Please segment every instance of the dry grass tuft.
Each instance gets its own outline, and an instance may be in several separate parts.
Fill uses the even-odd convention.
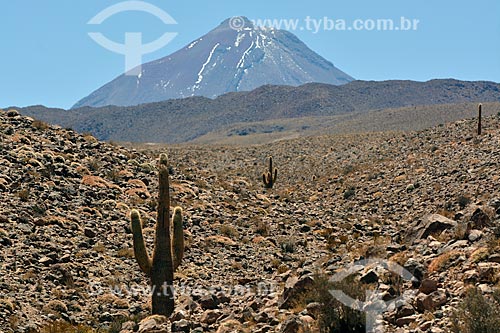
[[[453,250],[442,254],[434,259],[433,259],[429,265],[428,270],[430,272],[440,272],[450,267],[456,259],[458,259],[462,253],[457,250]]]

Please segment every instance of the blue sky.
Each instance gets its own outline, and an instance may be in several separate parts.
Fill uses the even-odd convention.
[[[243,15],[251,19],[297,19],[303,27],[306,16],[318,21],[326,17],[333,20],[344,20],[349,24],[356,19],[392,19],[399,23],[401,17],[420,20],[416,31],[334,31],[322,29],[315,33],[306,29],[292,31],[312,49],[355,78],[365,80],[408,79],[422,81],[435,78],[454,78],[466,80],[486,80],[500,82],[500,0],[455,1],[449,0],[426,1],[418,0],[324,0],[292,1],[288,0],[218,1],[181,1],[147,0],[168,13],[177,21],[177,25],[165,25],[161,20],[144,12],[124,12],[109,18],[100,26],[91,26],[86,23],[106,7],[122,2],[114,0],[16,0],[1,2],[0,7],[2,15],[0,34],[1,47],[0,56],[0,107],[41,104],[53,107],[69,108],[78,100],[122,73],[124,69],[124,57],[101,47],[88,36],[88,32],[101,32],[111,40],[122,43],[126,32],[142,32],[144,42],[153,41],[166,32],[178,32],[176,38],[162,49],[144,56],[144,61],[150,61],[168,55],[204,34],[229,17]]]

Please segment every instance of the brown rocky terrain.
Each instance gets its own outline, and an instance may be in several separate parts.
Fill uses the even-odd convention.
[[[483,119],[483,136],[475,135],[476,120],[463,120],[420,131],[331,135],[285,140],[266,145],[241,147],[215,146],[172,146],[161,150],[168,153],[171,166],[171,204],[183,207],[187,246],[183,262],[176,273],[176,309],[168,324],[156,317],[147,317],[150,311],[147,279],[134,260],[128,215],[131,208],[139,209],[144,218],[148,244],[152,244],[157,188],[156,160],[160,151],[138,151],[115,146],[11,112],[0,112],[0,332],[43,332],[43,326],[59,318],[60,324],[45,332],[163,332],[318,332],[329,310],[321,303],[328,295],[323,279],[354,267],[353,285],[365,290],[379,290],[382,299],[367,300],[368,305],[395,300],[379,321],[387,332],[450,332],[454,310],[459,308],[468,285],[476,285],[484,295],[491,295],[500,277],[499,219],[500,207],[500,119],[494,115]],[[402,279],[383,266],[374,264],[352,266],[357,260],[371,258],[398,263],[413,275],[414,280]],[[272,155],[279,173],[274,189],[264,190],[261,178],[268,155]],[[61,322],[80,325],[79,331]]]
[[[193,140],[191,144],[247,145],[252,144],[262,144],[279,140],[286,140],[309,136],[396,131],[417,131],[467,118],[471,118],[477,116],[477,103],[461,103],[457,104],[446,104],[428,105],[399,108],[380,109],[368,112],[357,112],[328,117],[303,117],[291,119],[283,119],[259,122],[239,123],[230,125],[216,131],[208,133]],[[484,103],[484,116],[500,115],[500,103]]]

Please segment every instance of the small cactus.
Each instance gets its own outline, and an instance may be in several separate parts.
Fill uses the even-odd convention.
[[[477,134],[480,135],[481,135],[482,130],[482,126],[481,122],[482,118],[482,104],[479,104],[478,107],[478,123]]]
[[[160,155],[159,170],[159,189],[157,213],[157,221],[155,229],[155,234],[154,249],[152,258],[149,256],[144,239],[142,229],[142,224],[138,210],[131,210],[131,224],[133,236],[134,254],[141,270],[149,277],[152,287],[152,313],[168,317],[174,312],[174,295],[173,284],[174,272],[180,264],[182,260],[184,252],[184,236],[182,222],[182,209],[179,207],[175,207],[172,219],[173,229],[173,235],[171,235],[171,223],[169,218],[170,212],[169,181],[169,175],[166,155]]]
[[[273,188],[274,183],[276,182],[277,174],[277,170],[275,167],[273,170],[273,163],[272,156],[270,156],[269,159],[269,170],[267,173],[263,173],[262,178],[263,176],[263,182],[265,186],[265,188]]]

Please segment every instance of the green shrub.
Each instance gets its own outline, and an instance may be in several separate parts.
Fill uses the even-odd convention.
[[[318,316],[319,328],[320,333],[366,333],[365,313],[351,308],[345,305],[331,295],[330,290],[340,290],[352,298],[363,301],[366,296],[365,292],[367,287],[360,282],[352,275],[339,282],[333,282],[329,280],[328,276],[320,274],[316,274],[314,278],[314,285],[305,297],[306,304],[316,302],[320,304]]]
[[[344,199],[346,200],[354,196],[355,194],[355,187],[351,187],[345,191],[343,195]]]
[[[281,237],[278,239],[278,243],[283,253],[293,253],[296,251],[297,243],[295,238],[290,236],[291,237]]]
[[[471,200],[468,196],[461,195],[457,198],[457,202],[461,209],[465,208],[468,205],[470,204]]]
[[[484,297],[479,289],[475,287],[466,290],[465,297],[459,307],[452,315],[452,332],[459,333],[496,333],[500,332],[500,291],[496,290],[490,299]]]

